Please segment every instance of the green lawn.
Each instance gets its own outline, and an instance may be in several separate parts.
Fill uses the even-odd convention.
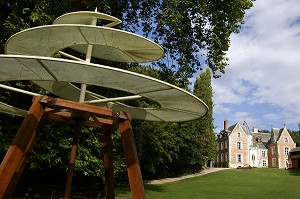
[[[285,199],[283,198],[292,199],[300,199],[300,171],[294,172],[288,170],[267,168],[265,169],[233,169],[220,171],[213,173],[180,181],[173,183],[158,185],[145,185],[146,196],[150,199],[198,199],[238,199]],[[132,198],[128,187],[117,187],[116,192],[116,199],[127,199]]]

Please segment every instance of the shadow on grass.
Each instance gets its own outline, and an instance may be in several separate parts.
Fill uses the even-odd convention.
[[[291,175],[298,176],[300,177],[300,170],[298,169],[290,169],[288,170]]]
[[[165,186],[163,185],[151,185],[147,184],[149,185],[145,185],[145,190],[147,191],[160,192],[164,192],[165,188]]]

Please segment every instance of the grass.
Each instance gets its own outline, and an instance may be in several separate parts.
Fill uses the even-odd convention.
[[[220,171],[213,173],[176,182],[167,184],[155,185],[145,185],[145,190],[147,198],[152,199],[181,199],[185,198],[192,199],[270,199],[296,199],[300,198],[300,171],[295,172],[288,170],[266,168],[268,169],[232,169]],[[116,199],[128,199],[132,197],[128,187],[118,187],[116,190]]]

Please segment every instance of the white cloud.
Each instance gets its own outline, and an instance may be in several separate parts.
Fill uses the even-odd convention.
[[[254,2],[254,6],[246,15],[244,27],[239,34],[232,35],[231,40],[231,46],[228,53],[229,61],[229,65],[226,69],[226,74],[218,79],[214,79],[212,83],[214,94],[214,103],[218,105],[217,110],[215,114],[228,114],[226,107],[228,104],[235,105],[245,105],[243,109],[239,106],[239,109],[232,110],[232,119],[238,119],[238,115],[243,116],[249,116],[248,125],[251,121],[261,123],[262,129],[266,120],[266,127],[269,127],[269,123],[273,121],[278,124],[289,123],[291,124],[300,122],[300,52],[300,1],[296,0],[263,0]],[[258,105],[265,104],[266,106],[260,106],[256,109],[246,110],[247,104]],[[274,107],[282,112],[274,112]],[[252,125],[258,125],[254,123]]]

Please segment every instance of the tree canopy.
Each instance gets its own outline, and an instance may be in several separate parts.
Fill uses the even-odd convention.
[[[175,73],[175,83],[182,87],[189,83],[188,78],[192,77],[205,63],[211,70],[214,77],[219,77],[221,73],[225,73],[225,67],[227,63],[226,53],[230,45],[230,35],[239,31],[246,10],[252,7],[252,0],[201,0],[197,1],[189,0],[127,0],[129,1],[116,0],[112,1],[70,0],[63,1],[57,0],[40,0],[36,1],[30,0],[23,1],[17,0],[5,1],[1,1],[0,23],[1,27],[1,32],[0,41],[3,46],[8,37],[17,32],[23,29],[39,25],[51,24],[55,18],[68,12],[86,10],[93,10],[97,7],[99,12],[110,14],[123,20],[121,28],[140,33],[162,45],[166,52],[166,56],[161,60],[155,63],[167,76],[171,73]]]

